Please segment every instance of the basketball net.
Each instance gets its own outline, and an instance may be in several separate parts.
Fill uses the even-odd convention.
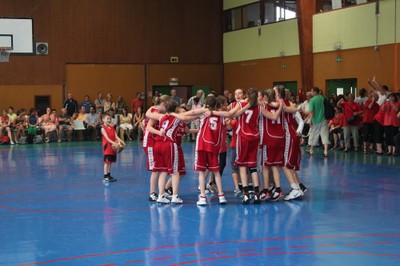
[[[0,47],[0,62],[9,62],[10,52],[11,54],[12,48],[8,47]]]

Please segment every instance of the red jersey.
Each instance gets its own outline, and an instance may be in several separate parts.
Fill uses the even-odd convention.
[[[165,132],[165,136],[156,136],[156,141],[164,142],[168,141],[176,143],[177,139],[178,131],[180,130],[180,126],[181,120],[169,114],[164,114],[159,122],[159,127],[161,131],[162,128]]]
[[[238,125],[237,134],[239,134],[243,139],[252,140],[257,140],[260,138],[259,127],[259,122],[260,108],[258,105],[254,107],[251,107],[238,117]],[[240,104],[242,108],[248,104],[247,102],[242,102],[238,104]]]
[[[285,121],[287,123],[288,131],[290,135],[295,137],[296,136],[297,136],[296,130],[297,131],[298,124],[295,117],[295,113],[293,113],[283,112]],[[286,106],[290,106],[290,102],[286,100],[283,101]]]
[[[285,138],[285,131],[283,122],[284,120],[284,112],[281,113],[277,120],[272,120],[268,119],[263,116],[262,122],[260,124],[261,140],[261,144],[264,145],[278,147],[283,147],[285,143],[284,144]],[[267,103],[264,103],[262,108],[266,108],[269,112],[274,113],[280,108],[278,107],[274,107]]]
[[[236,146],[237,133],[236,132],[238,127],[238,123],[237,119],[232,119],[230,123],[232,128],[232,137],[230,145],[231,148],[237,147]]]
[[[353,116],[354,112],[358,112],[363,110],[362,109],[361,105],[355,102],[342,102],[340,103],[343,109],[344,119],[343,127],[344,126],[349,126],[351,125],[348,122],[347,121]],[[357,126],[358,125],[359,125],[361,121],[357,115],[355,122],[354,122],[351,126]]]
[[[376,114],[377,114],[379,110],[379,106],[375,101],[373,104],[370,110],[368,107],[371,103],[371,100],[367,100],[364,105],[364,110],[362,122],[365,123],[372,123]]]
[[[115,155],[117,154],[113,151],[111,143],[108,142],[104,136],[102,136],[102,143],[103,151],[103,155]],[[102,128],[103,129],[104,129],[109,139],[115,142],[116,140],[116,133],[115,128],[111,126],[107,126],[103,125]]]
[[[143,142],[143,146],[144,148],[149,147],[153,147],[155,142],[155,138],[154,134],[153,134],[147,130],[147,125],[150,119],[146,117],[145,116],[144,123],[144,131]],[[155,107],[151,107],[151,112],[154,113],[158,113],[158,109]],[[158,128],[158,122],[156,122],[153,127],[156,129]]]
[[[219,152],[223,139],[222,135],[224,123],[224,118],[219,116],[209,116],[211,117],[206,117],[200,120],[200,126],[196,142],[196,150],[200,151],[204,151],[212,153],[219,153]]]
[[[222,131],[222,141],[219,153],[227,152],[228,148],[227,139],[227,129],[225,124],[223,124]]]
[[[179,146],[181,146],[183,136],[184,136],[186,132],[187,124],[183,122],[180,122],[178,130],[176,137],[176,144]]]
[[[331,126],[332,125],[336,128],[340,126],[340,127],[344,127],[343,126],[344,115],[340,113],[336,116],[336,115],[332,118],[331,122]]]
[[[399,120],[397,117],[397,113],[395,109],[393,108],[391,103],[390,102],[386,102],[384,103],[385,107],[384,125],[383,123],[384,126],[390,126],[399,127]],[[395,102],[394,105],[398,108],[396,109],[400,109],[400,104],[399,102]]]

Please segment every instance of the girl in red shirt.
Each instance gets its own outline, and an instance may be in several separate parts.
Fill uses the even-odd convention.
[[[388,100],[382,105],[382,109],[385,113],[384,120],[383,126],[384,124],[385,140],[388,148],[387,155],[389,155],[394,154],[395,150],[394,141],[394,136],[397,134],[400,123],[400,121],[397,117],[397,114],[400,109],[400,102],[398,102],[397,95],[392,93],[391,95],[390,93]]]
[[[378,113],[379,109],[379,105],[377,104],[378,96],[376,93],[371,93],[364,105],[364,112],[362,121],[363,125],[363,152],[367,154],[368,144],[371,151],[373,148],[374,125],[374,118],[377,113]]]

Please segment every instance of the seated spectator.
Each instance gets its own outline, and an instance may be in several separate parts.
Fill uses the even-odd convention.
[[[368,145],[370,151],[373,151],[374,137],[374,119],[375,115],[379,112],[379,106],[377,103],[379,97],[378,96],[375,92],[372,92],[365,103],[362,123],[363,123],[363,152],[366,153],[368,152]]]
[[[115,110],[112,108],[110,109],[109,109],[107,113],[109,114],[111,118],[111,122],[110,125],[114,127],[115,128],[116,128],[117,133],[118,131],[118,118],[115,114]]]
[[[19,142],[20,138],[26,135],[26,131],[28,126],[27,119],[26,109],[22,108],[17,113],[17,117],[15,121],[15,126],[16,134],[15,139],[17,144]]]
[[[79,110],[79,111],[75,119],[76,120],[82,121],[85,122],[87,114],[85,109],[86,108],[82,106]]]
[[[334,145],[333,145],[332,149],[335,150],[339,148],[343,148],[340,142],[341,142],[341,137],[343,130],[342,131],[343,123],[343,114],[341,108],[337,107],[335,107],[335,116],[330,120],[328,125],[329,127],[329,131],[333,140]]]
[[[131,115],[128,114],[128,110],[126,106],[125,108],[122,109],[122,114],[119,115],[119,123],[120,121],[119,127],[120,137],[123,141],[124,139],[124,138],[125,133],[130,141],[132,140],[131,136],[133,128]]]
[[[7,114],[10,119],[10,127],[11,133],[14,139],[14,135],[13,134],[16,129],[15,128],[15,123],[17,116],[17,115],[18,114],[14,113],[14,109],[11,105],[8,109],[8,113]],[[15,139],[15,142],[17,142],[16,140],[18,139]],[[13,140],[12,138],[11,140]]]
[[[101,136],[101,132],[100,134],[101,128],[101,117],[100,119],[99,114],[96,113],[96,110],[94,106],[91,106],[90,108],[90,112],[91,113],[87,114],[85,122],[86,122],[86,128],[89,141],[90,140],[95,140]]]
[[[11,128],[11,121],[8,115],[6,110],[3,110],[2,115],[0,118],[0,137],[3,137],[4,134],[7,134],[8,138],[9,138],[10,144],[14,145],[14,143],[12,139]]]
[[[98,92],[98,97],[99,98],[95,99],[94,104],[96,108],[97,112],[98,112],[102,113],[104,109],[105,98],[104,100],[102,92]]]
[[[32,138],[37,135],[40,130],[39,123],[39,117],[38,117],[36,109],[32,108],[31,107],[28,119],[28,125],[27,132],[30,138]]]
[[[46,113],[40,118],[41,124],[40,122],[40,127],[44,132],[44,138],[46,143],[48,143],[50,140],[50,133],[57,132],[56,117],[53,113],[52,115],[52,111],[50,107],[47,107],[46,109]]]
[[[132,100],[131,105],[131,113],[133,114],[137,112],[138,107],[139,107],[143,108],[144,102],[144,94],[142,98],[142,93],[138,92],[136,95],[136,98]]]
[[[72,138],[73,127],[71,123],[72,123],[72,121],[71,117],[67,114],[67,110],[66,108],[62,108],[61,111],[61,113],[58,118],[59,123],[58,126],[58,142],[61,142],[64,132],[66,132],[68,142],[71,142]]]
[[[140,106],[137,110],[137,111],[134,116],[133,125],[133,130],[137,132],[137,140],[141,140],[143,135],[143,124],[144,116],[145,116],[143,112],[141,107]]]

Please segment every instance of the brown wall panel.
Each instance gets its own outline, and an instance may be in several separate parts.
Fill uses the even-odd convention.
[[[26,85],[63,84],[66,78],[65,69],[65,63],[96,63],[119,64],[168,63],[171,56],[179,56],[179,63],[192,64],[220,64],[222,60],[222,49],[221,42],[222,38],[220,18],[222,1],[208,0],[112,0],[1,0],[0,5],[0,15],[6,17],[28,17],[34,19],[34,41],[49,42],[49,56],[11,56],[10,63],[0,64],[0,73],[3,73],[0,85]]]
[[[103,96],[105,99],[107,93],[111,93],[115,101],[120,94],[128,105],[136,95],[137,92],[143,92],[145,89],[145,76],[144,65],[118,64],[69,64],[66,66],[67,78],[66,80],[67,92],[72,93],[74,98],[80,103],[83,99],[85,95],[89,95],[92,101],[97,97],[99,91],[103,92]]]
[[[50,96],[51,103],[51,107],[55,108],[59,111],[62,106],[63,98],[63,90],[62,86],[58,85],[33,86],[15,85],[8,86],[0,86],[1,95],[0,100],[0,105],[1,111],[9,106],[13,106],[16,113],[16,111],[21,108],[24,108],[28,110],[34,106],[34,96]]]
[[[255,87],[261,89],[271,88],[273,86],[273,82],[280,81],[298,81],[299,87],[301,83],[301,79],[300,56],[291,56],[289,57],[285,57],[266,59],[255,60],[242,62],[228,63],[224,65],[224,84],[225,88],[233,92],[237,88],[242,88],[247,89],[251,87]],[[282,65],[286,65],[286,67],[282,67]]]
[[[326,91],[326,80],[331,79],[357,78],[357,84],[359,88],[363,87],[368,88],[367,81],[369,77],[375,76],[380,83],[388,85],[392,91],[394,84],[394,49],[393,45],[386,45],[384,46],[380,46],[379,51],[376,51],[371,47],[323,53],[314,54],[314,84],[319,87],[324,91]],[[338,56],[343,58],[343,62],[335,62]]]
[[[153,85],[168,85],[171,78],[178,78],[181,85],[207,86],[211,86],[212,89],[220,93],[222,86],[222,69],[221,65],[217,64],[191,65],[169,64],[153,64],[148,66],[148,87],[150,91]]]

